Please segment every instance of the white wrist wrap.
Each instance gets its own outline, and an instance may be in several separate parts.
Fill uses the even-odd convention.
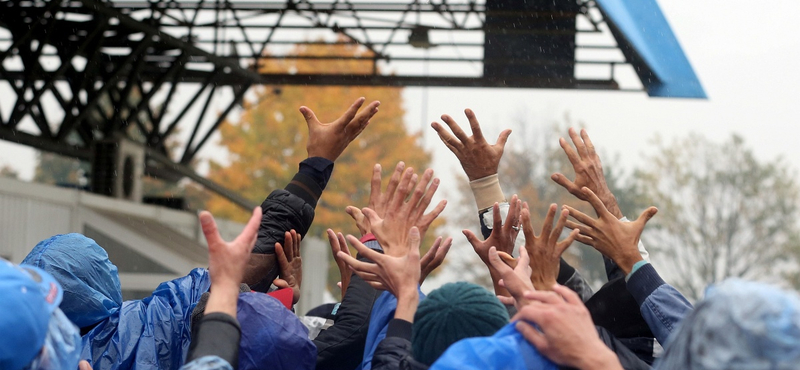
[[[487,176],[476,180],[470,181],[470,186],[476,201],[477,206],[480,211],[490,208],[496,203],[501,203],[506,201],[502,190],[499,183],[498,174]]]

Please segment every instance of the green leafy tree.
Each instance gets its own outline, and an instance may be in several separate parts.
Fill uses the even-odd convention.
[[[655,143],[657,153],[647,158],[647,165],[636,172],[637,186],[649,203],[658,207],[659,212],[645,231],[643,241],[652,252],[654,264],[662,269],[668,280],[686,295],[694,299],[700,299],[707,285],[732,277],[773,282],[788,281],[798,287],[797,261],[800,250],[798,223],[798,187],[794,180],[795,175],[783,160],[762,161],[755,156],[742,137],[734,135],[722,143],[716,143],[696,134],[667,144],[657,139]]]

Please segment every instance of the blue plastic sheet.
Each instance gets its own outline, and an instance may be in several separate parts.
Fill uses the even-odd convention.
[[[722,369],[734,370],[739,369],[797,369],[800,364],[800,297],[794,292],[786,292],[767,284],[733,279],[708,288],[706,296],[681,323],[677,331],[673,333],[662,357],[655,365],[654,369],[685,369],[689,370]]]
[[[367,337],[365,343],[365,349],[363,359],[361,365],[355,370],[370,370],[372,359],[377,348],[380,343],[386,336],[388,329],[388,324],[394,317],[397,305],[397,298],[389,292],[385,290],[374,303],[369,324]],[[425,295],[418,287],[419,299],[420,302],[425,299]]]
[[[258,369],[281,370],[307,370],[314,369],[316,365],[317,348],[308,337],[308,331],[295,314],[290,311],[278,300],[263,293],[254,292],[240,294],[237,308],[237,318],[240,323],[242,330],[239,355],[239,370],[254,370]]]
[[[533,370],[557,370],[557,366],[542,355],[515,329],[515,322],[507,325],[491,337],[483,337],[464,339],[450,346],[438,360],[431,366],[430,370],[506,369]]]
[[[191,314],[200,296],[210,288],[210,279],[206,269],[195,269],[186,276],[159,285],[150,297],[140,300],[122,302],[121,293],[117,269],[108,259],[106,252],[92,240],[80,234],[57,235],[38,244],[23,262],[39,267],[53,275],[64,289],[64,298],[60,307],[67,317],[77,325],[85,329],[92,328],[82,338],[81,358],[89,361],[94,369],[111,370],[176,370],[180,368],[188,351],[191,337]]]
[[[37,244],[21,263],[38,267],[48,272],[59,282],[63,289],[63,299],[60,308],[69,319],[79,327],[87,327],[109,317],[118,311],[122,304],[121,287],[116,266],[111,263],[106,252],[95,241],[80,234],[56,235]]]

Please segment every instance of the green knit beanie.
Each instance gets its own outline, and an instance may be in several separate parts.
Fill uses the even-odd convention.
[[[452,344],[464,338],[487,336],[491,336],[509,322],[508,312],[504,306],[494,295],[482,287],[471,283],[459,282],[447,284],[433,291],[421,302],[415,315],[412,330],[412,347],[414,359],[430,366]]]

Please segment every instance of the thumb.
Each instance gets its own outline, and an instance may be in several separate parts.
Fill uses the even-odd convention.
[[[300,106],[299,111],[303,114],[304,118],[309,125],[319,123],[319,121],[312,110],[309,108],[305,106]]]
[[[637,238],[641,237],[646,224],[658,211],[656,207],[650,207],[643,212],[642,212],[635,222],[636,228],[635,230],[637,234]]]
[[[494,246],[491,246],[488,252],[488,255],[490,263],[496,270],[500,271],[504,270],[503,267],[510,269],[510,267],[505,264],[502,260]]]
[[[283,279],[275,279],[272,284],[281,289],[286,288],[290,287],[289,286],[288,282],[287,282]]]
[[[499,145],[501,149],[504,148],[510,135],[513,131],[509,129],[507,129],[501,132],[495,145]]]
[[[199,215],[200,222],[203,233],[210,248],[211,248],[213,244],[215,247],[218,243],[223,242],[220,235],[215,221],[211,213],[207,211],[202,211]]]
[[[657,207],[651,206],[640,214],[640,215],[636,221],[637,223],[641,223],[641,227],[644,228],[644,226],[658,211]]]
[[[465,229],[461,231],[467,239],[470,244],[475,248],[476,244],[479,244],[480,242],[473,232],[469,230]]]

